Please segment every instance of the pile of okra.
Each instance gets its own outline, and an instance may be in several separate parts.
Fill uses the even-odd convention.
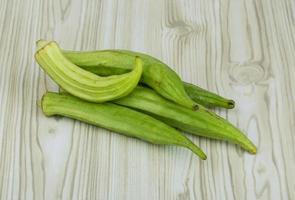
[[[189,83],[183,82],[177,73],[172,70],[168,65],[153,57],[142,53],[125,50],[103,50],[79,52],[61,49],[55,41],[38,40],[37,45],[37,50],[35,54],[35,59],[43,70],[57,83],[60,88],[59,92],[46,92],[43,96],[41,102],[42,111],[47,116],[59,115],[75,119],[113,131],[127,136],[137,138],[155,144],[178,145],[189,149],[205,161],[207,157],[203,150],[186,137],[182,132],[190,133],[198,136],[227,141],[235,144],[252,154],[256,153],[256,147],[247,137],[244,133],[225,119],[214,113],[210,108],[219,107],[230,109],[234,108],[235,104],[233,100],[228,99]]]

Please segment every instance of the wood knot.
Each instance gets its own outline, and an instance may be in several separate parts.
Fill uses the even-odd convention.
[[[267,74],[266,73],[265,69],[260,65],[256,63],[252,63],[248,64],[236,64],[232,66],[230,71],[229,73],[230,77],[233,81],[241,84],[246,85],[259,82],[265,79]]]
[[[207,30],[206,29],[205,25],[201,25],[193,26],[181,20],[177,21],[175,21],[167,25],[168,30],[169,34],[175,35],[180,37],[184,36],[188,36],[188,35],[201,32],[205,30]]]

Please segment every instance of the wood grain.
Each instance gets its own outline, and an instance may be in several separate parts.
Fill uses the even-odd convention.
[[[27,0],[0,0],[0,199],[158,199],[274,199],[295,199],[295,103],[295,84],[295,0],[269,0],[265,1],[245,0],[141,0],[84,0],[39,1]],[[217,109],[217,113],[226,118],[246,132],[258,147],[258,152],[255,156],[247,154],[235,146],[222,142],[188,136],[208,153],[208,161],[202,161],[185,149],[152,145],[79,122],[64,118],[46,118],[36,104],[46,90],[57,90],[56,86],[40,69],[34,60],[35,41],[41,38],[53,39],[59,42],[64,48],[82,50],[121,48],[145,52],[157,57],[169,64],[183,79],[224,95],[235,99],[237,107],[233,110],[228,111]]]

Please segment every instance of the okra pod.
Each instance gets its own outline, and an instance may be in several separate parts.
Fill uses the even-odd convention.
[[[187,93],[190,97],[191,99],[200,104],[208,108],[219,107],[230,109],[234,108],[235,104],[235,103],[233,100],[227,99],[223,97],[211,92],[204,89],[193,84],[184,82],[184,86]]]
[[[204,108],[200,108],[199,110],[195,111],[185,108],[167,100],[163,98],[156,93],[151,89],[137,86],[132,93],[125,97],[114,101],[114,103],[125,106],[135,109],[140,110],[151,115],[172,126],[184,131],[200,136],[216,139],[225,140],[236,144],[240,146],[247,151],[253,154],[257,153],[256,152],[256,147],[242,132],[227,121],[214,113]]]
[[[124,135],[137,138],[154,144],[169,145],[175,145],[187,148],[204,160],[206,159],[205,153],[198,147],[194,144],[186,137],[175,129],[156,119],[150,116],[125,107],[113,104],[108,102],[104,103],[94,103],[85,101],[70,95],[71,94],[60,94],[49,92],[42,97],[41,106],[43,111],[46,116],[59,115],[75,119],[113,131],[117,132]]]
[[[63,51],[64,55],[72,62],[76,64],[80,67],[86,70],[101,76],[118,75],[129,72],[133,68],[131,60],[135,56],[144,57],[143,63],[162,63],[159,66],[163,67],[163,63],[154,57],[141,53],[131,51],[123,50],[107,50],[105,51],[91,51],[87,52],[67,51]],[[234,108],[235,104],[233,100],[225,98],[221,96],[197,86],[189,83],[183,82],[183,85],[188,96],[195,102],[208,108],[221,107],[225,108],[230,109]],[[37,41],[37,45],[41,47],[47,41],[41,40]],[[127,55],[118,54],[118,52],[124,53]],[[144,79],[139,80],[143,83],[145,83]],[[143,74],[144,76],[146,72],[144,70]],[[147,64],[148,68],[150,64]],[[145,84],[149,85],[148,83]]]
[[[65,57],[75,64],[88,71],[101,75],[106,75],[119,74],[127,72],[133,68],[134,58],[139,56],[143,61],[143,71],[142,76],[140,81],[145,84],[152,88],[164,97],[180,105],[193,109],[197,109],[198,107],[197,103],[192,100],[188,95],[185,90],[181,80],[179,76],[170,68],[165,64],[158,60],[154,59],[144,54],[129,51],[119,50],[106,50],[102,51],[84,52],[79,52],[63,51]],[[38,46],[43,46],[46,41],[40,39],[37,43]]]
[[[150,70],[154,70],[153,72],[157,73],[156,67],[162,67],[169,68],[168,66],[157,59],[142,53],[135,52],[124,50],[106,50],[104,51],[83,52],[71,51],[63,51],[64,55],[70,60],[85,70],[90,71],[96,74],[104,76],[116,74],[121,74],[130,71],[131,67],[129,59],[132,59],[133,56],[138,56],[142,58],[145,66],[151,68]],[[235,102],[232,100],[228,99],[209,91],[192,84],[184,82],[182,83],[188,96],[197,103],[204,106],[208,108],[217,107],[221,107],[229,109],[234,108]],[[147,80],[141,78],[141,82],[146,84],[155,89]],[[143,76],[147,74],[148,69],[143,71]],[[148,72],[152,74],[152,71]],[[150,79],[154,79],[151,76]],[[176,83],[180,84],[179,81]],[[167,93],[165,97],[167,98]]]
[[[141,59],[137,57],[133,57],[131,66],[133,66],[131,72],[119,75],[115,75],[106,77],[101,77],[97,75],[87,71],[77,66],[68,60],[62,53],[57,43],[53,41],[42,45],[37,51],[35,55],[36,60],[47,74],[59,85],[71,94],[85,100],[93,102],[103,102],[112,100],[123,97],[127,95],[135,88],[139,81],[142,73],[142,66],[143,64]]]

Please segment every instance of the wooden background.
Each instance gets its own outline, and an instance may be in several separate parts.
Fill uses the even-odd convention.
[[[291,0],[117,0],[54,0],[50,1],[26,0],[0,0],[0,199],[6,200],[15,199],[136,199],[207,199],[239,199],[266,199],[295,199],[295,84],[295,1]],[[236,109],[228,111],[220,109],[215,111],[246,132],[258,147],[258,152],[255,156],[247,154],[235,146],[226,143],[189,136],[204,149],[208,156],[208,161],[202,161],[185,149],[174,147],[160,147],[112,133],[108,131],[65,118],[45,118],[36,103],[46,90],[57,90],[56,86],[40,69],[34,60],[35,42],[39,38],[53,39],[59,42],[63,48],[82,50],[113,48],[122,48],[146,52],[161,59],[173,67],[185,81],[192,82],[235,100],[237,104]]]

